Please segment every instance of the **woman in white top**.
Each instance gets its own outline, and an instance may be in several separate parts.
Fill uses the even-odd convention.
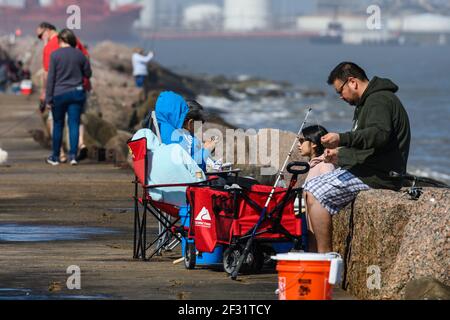
[[[141,48],[136,48],[132,51],[134,52],[132,56],[133,75],[135,79],[136,86],[143,89],[146,78],[148,74],[147,64],[154,58],[154,54],[151,50],[147,55],[144,55],[144,50]]]

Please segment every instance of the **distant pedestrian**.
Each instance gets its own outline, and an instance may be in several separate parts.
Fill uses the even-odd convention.
[[[135,79],[135,83],[138,88],[145,88],[146,83],[148,75],[147,65],[154,57],[154,52],[150,51],[147,55],[144,55],[144,49],[140,48],[133,49],[132,61],[133,71],[133,75]]]
[[[82,109],[86,99],[86,93],[83,87],[83,79],[91,77],[92,73],[89,61],[81,51],[76,49],[77,40],[73,32],[68,29],[63,29],[58,35],[59,44],[60,48],[51,54],[47,85],[46,88],[46,101],[48,108],[52,109],[53,117],[53,153],[47,160],[48,164],[57,165],[60,163],[60,151],[64,126],[65,115],[68,114],[70,148],[69,155],[69,160],[71,165],[77,165],[77,158],[80,120]]]
[[[0,59],[0,93],[2,93],[6,92],[6,90],[8,82],[8,67],[6,61],[1,61]]]

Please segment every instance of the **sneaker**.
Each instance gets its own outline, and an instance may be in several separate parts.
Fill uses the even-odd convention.
[[[46,160],[47,163],[53,166],[56,166],[60,164],[59,160],[58,160],[52,156],[49,156]]]
[[[72,165],[73,166],[78,164],[77,157],[74,155],[69,155],[69,161],[70,165]]]

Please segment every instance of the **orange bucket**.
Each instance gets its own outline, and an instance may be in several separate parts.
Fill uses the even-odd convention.
[[[288,253],[286,254],[279,254],[271,258],[279,261],[277,264],[278,278],[278,288],[279,300],[331,300],[333,285],[339,282],[342,265],[342,260],[338,254],[334,253],[321,254],[313,253]]]

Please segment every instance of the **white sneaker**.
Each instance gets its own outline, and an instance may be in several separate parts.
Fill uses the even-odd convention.
[[[75,159],[74,160],[73,158],[70,162],[70,165],[74,166],[79,164],[78,163]]]
[[[51,156],[49,156],[46,160],[47,163],[53,166],[56,166],[60,164],[60,162],[56,159]]]

